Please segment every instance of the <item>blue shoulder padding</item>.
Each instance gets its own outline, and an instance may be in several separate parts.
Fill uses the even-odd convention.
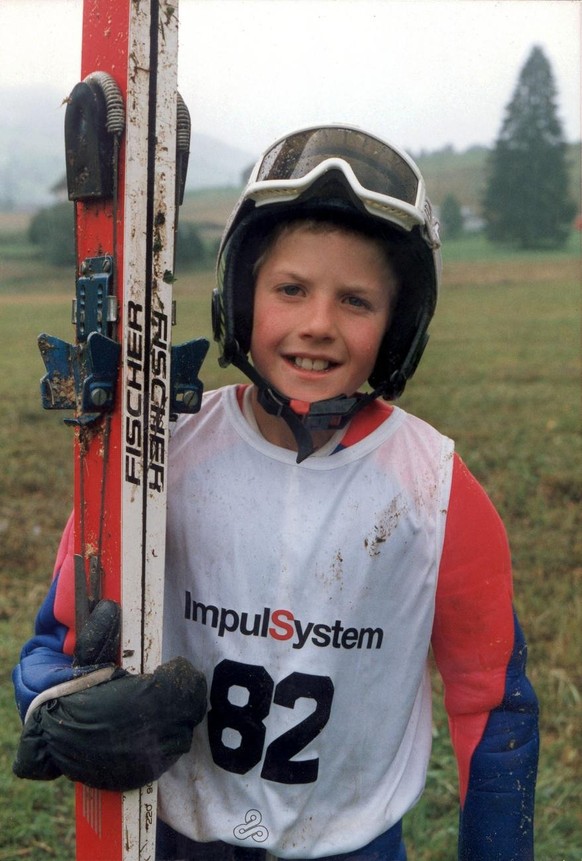
[[[48,593],[41,606],[36,618],[34,635],[24,646],[21,652],[19,665],[15,667],[12,675],[17,705],[22,721],[30,704],[39,693],[55,685],[71,680],[76,674],[72,667],[72,656],[63,653],[64,642],[68,629],[54,617],[54,603],[58,578],[55,578]]]
[[[533,836],[534,797],[539,748],[538,705],[536,695],[526,675],[527,646],[517,618],[514,613],[515,636],[514,649],[508,665],[504,697],[502,703],[490,713],[483,736],[471,759],[468,790],[460,818],[459,848],[458,861],[534,861]]]

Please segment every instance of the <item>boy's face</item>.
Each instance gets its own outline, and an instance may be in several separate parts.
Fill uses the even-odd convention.
[[[373,240],[338,229],[323,232],[297,227],[281,235],[268,253],[258,272],[255,290],[251,354],[255,367],[273,386],[289,398],[310,402],[355,393],[365,382],[373,369],[380,344],[389,322],[391,298],[396,292],[396,279],[382,252]]]

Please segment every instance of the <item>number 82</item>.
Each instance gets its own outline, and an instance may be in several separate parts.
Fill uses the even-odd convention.
[[[322,730],[329,719],[334,691],[331,678],[294,672],[276,684],[263,666],[245,664],[225,659],[215,667],[210,694],[210,709],[208,713],[208,734],[211,753],[216,764],[223,769],[238,774],[245,774],[262,760],[266,731],[264,720],[269,714],[272,704],[292,709],[299,698],[313,699],[316,705],[314,711],[299,723],[272,741],[266,749],[261,775],[265,779],[285,784],[300,784],[314,782],[318,777],[319,757],[293,762],[293,757],[306,747]],[[245,688],[249,697],[243,705],[236,704],[229,698],[232,687]],[[224,743],[224,732],[229,728],[238,732],[240,739],[238,746],[232,747]]]

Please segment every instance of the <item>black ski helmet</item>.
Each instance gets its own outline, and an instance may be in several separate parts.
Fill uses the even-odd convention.
[[[398,297],[369,382],[374,391],[364,401],[380,396],[392,400],[399,396],[416,368],[428,339],[428,328],[436,306],[441,265],[439,228],[426,195],[424,180],[416,164],[402,150],[353,126],[330,125],[303,129],[278,140],[259,159],[225,229],[218,254],[216,287],[213,297],[213,332],[221,350],[220,363],[236,365],[258,385],[260,393],[273,392],[268,382],[259,377],[248,358],[252,331],[255,264],[274,228],[280,223],[306,218],[332,221],[385,241],[399,284]],[[338,413],[326,408],[327,425],[314,404],[309,417],[303,412],[301,422],[309,427],[339,427],[352,416],[354,408],[345,409],[352,393],[346,393]],[[275,392],[275,403],[289,403],[285,396]]]

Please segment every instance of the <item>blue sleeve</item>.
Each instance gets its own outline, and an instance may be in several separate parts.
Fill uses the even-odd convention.
[[[535,693],[525,674],[527,647],[518,620],[514,616],[515,632],[514,648],[508,665],[504,695],[501,703],[490,712],[483,735],[471,758],[468,789],[460,817],[459,848],[459,861],[534,861],[533,836],[534,798],[539,748],[538,705]]]
[[[71,680],[76,674],[72,666],[72,657],[63,651],[64,643],[68,628],[55,618],[54,609],[55,596],[58,584],[58,575],[53,581],[50,589],[36,617],[34,636],[24,645],[20,657],[20,662],[15,668],[12,675],[17,705],[22,721],[30,704],[39,693],[55,685]]]

